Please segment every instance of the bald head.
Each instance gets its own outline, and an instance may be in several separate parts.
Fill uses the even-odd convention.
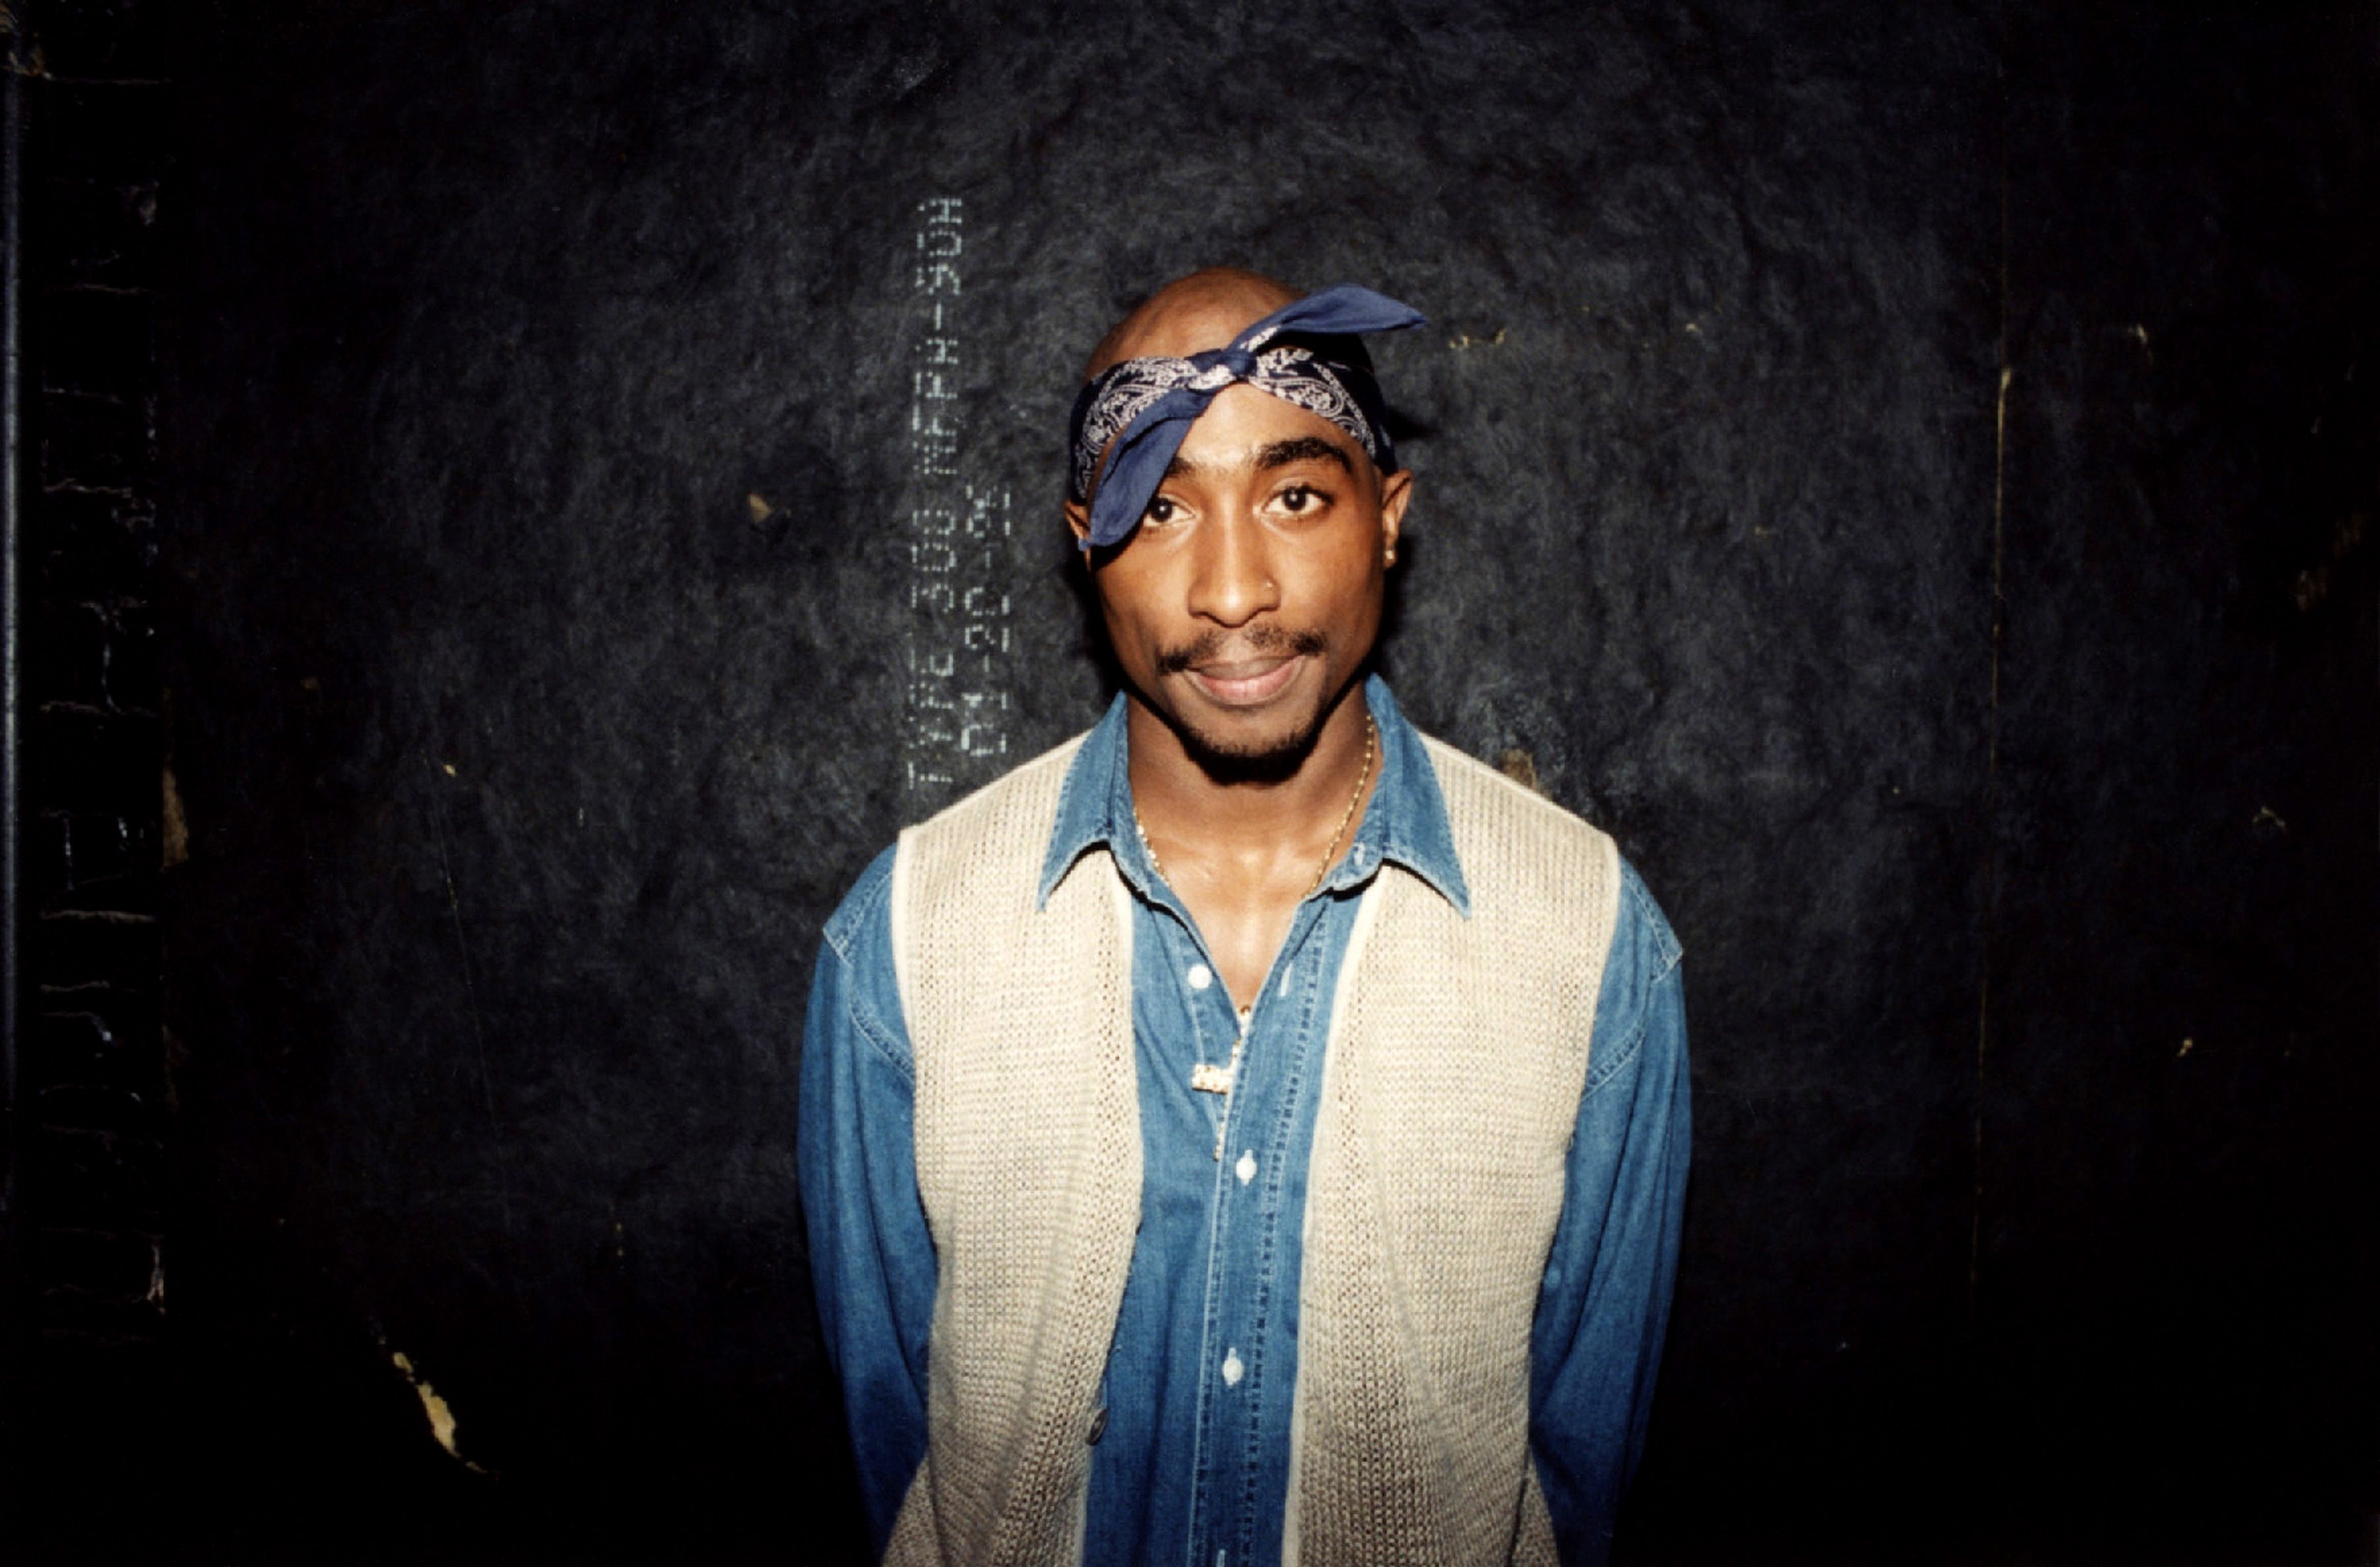
[[[1201,270],[1167,284],[1127,315],[1099,342],[1085,369],[1086,380],[1125,359],[1160,356],[1182,357],[1229,344],[1245,328],[1302,297],[1299,293],[1275,280],[1235,268],[1220,267]]]

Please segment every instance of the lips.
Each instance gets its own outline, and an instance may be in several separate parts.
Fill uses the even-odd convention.
[[[1196,666],[1185,671],[1191,681],[1206,696],[1222,705],[1240,706],[1258,705],[1281,693],[1291,682],[1305,661],[1304,655],[1282,657],[1259,657]]]

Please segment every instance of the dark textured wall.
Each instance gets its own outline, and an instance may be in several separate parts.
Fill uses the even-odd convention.
[[[2379,1501],[2372,1319],[2374,787],[2372,16],[1880,6],[1064,7],[637,6],[584,3],[195,8],[177,20],[163,413],[169,738],[189,853],[166,877],[176,1188],[164,1252],[183,1428],[153,1527],[266,1556],[372,1549],[551,1560],[848,1559],[856,1537],[832,1387],[814,1345],[791,1162],[798,1016],[820,922],[898,824],[1085,725],[1099,700],[1055,511],[1070,372],[1111,317],[1164,277],[1219,259],[1411,299],[1433,327],[1376,346],[1419,480],[1385,668],[1419,722],[1483,756],[1524,753],[1546,791],[1615,832],[1686,945],[1698,1130],[1686,1256],[1646,1468],[1622,1537],[1636,1560],[2152,1555],[2349,1561]]]
[[[2369,8],[2359,18],[2021,17],[2010,33],[2007,463],[1986,1011],[1982,1073],[1978,1315],[1986,1428],[2026,1433],[2026,1452],[1993,1455],[2007,1493],[2127,1538],[2157,1525],[2180,1542],[2221,1538],[2252,1559],[2315,1551],[2313,1498],[2356,1496],[2363,1559],[2380,1561],[2374,1209],[2380,1012],[2374,994],[2375,481],[2380,481],[2380,384],[2375,384],[2374,131],[2380,61]]]
[[[169,1193],[170,1092],[160,1022],[162,871],[174,851],[163,778],[155,603],[159,257],[153,223],[166,150],[153,48],[105,18],[52,18],[30,39],[14,7],[0,21],[15,66],[5,96],[20,148],[5,184],[18,235],[8,307],[21,356],[0,372],[15,375],[17,477],[10,626],[18,676],[8,719],[22,751],[21,793],[9,802],[19,943],[13,972],[18,1005],[0,1049],[0,1510],[21,1521],[54,1453],[109,1453],[107,1486],[162,1462],[172,1382],[164,1256]]]

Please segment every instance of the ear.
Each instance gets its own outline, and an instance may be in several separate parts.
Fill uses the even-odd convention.
[[[1413,476],[1410,471],[1402,469],[1382,477],[1379,505],[1381,546],[1384,561],[1392,563],[1404,513],[1411,498]]]
[[[1087,548],[1089,535],[1090,520],[1087,505],[1068,500],[1062,506],[1063,514],[1079,548]]]

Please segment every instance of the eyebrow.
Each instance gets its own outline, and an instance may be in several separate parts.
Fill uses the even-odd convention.
[[[1331,461],[1341,466],[1352,478],[1354,467],[1343,449],[1319,437],[1308,436],[1270,442],[1257,449],[1253,467],[1260,472],[1307,461]],[[1204,471],[1206,466],[1177,455],[1169,462],[1163,476],[1167,478],[1187,477]]]
[[[1270,443],[1258,450],[1256,466],[1261,471],[1305,461],[1330,460],[1336,463],[1352,477],[1354,472],[1352,463],[1342,448],[1318,437],[1307,436]]]

